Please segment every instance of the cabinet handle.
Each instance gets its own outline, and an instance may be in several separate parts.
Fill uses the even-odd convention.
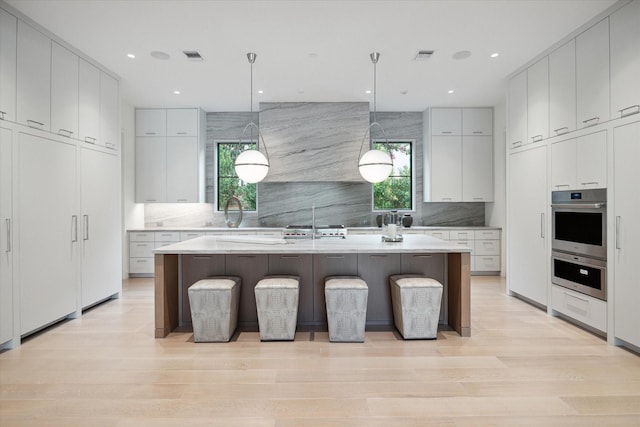
[[[516,141],[511,143],[511,147],[514,148],[520,147],[522,145],[522,141]]]
[[[473,200],[481,201],[484,199],[481,197],[474,197]]]
[[[97,139],[89,136],[85,136],[84,140],[86,143],[95,144]]]
[[[622,118],[631,115],[640,113],[640,105],[634,105],[627,107],[620,110],[619,111],[621,115],[619,116]],[[627,113],[623,113],[628,110],[633,110],[629,112]],[[634,110],[631,109],[636,109]]]
[[[72,237],[71,242],[73,243],[78,241],[77,219],[77,215],[72,215],[71,218],[72,226],[71,224]]]
[[[621,216],[616,216],[615,231],[615,248],[617,249],[621,249],[620,240],[620,232]]]
[[[540,134],[532,137],[531,138],[533,143],[539,142],[543,140],[543,136],[544,135]]]
[[[388,256],[386,255],[369,255],[369,258],[385,258]]]
[[[156,135],[156,133],[154,132],[145,132],[146,135]]]
[[[149,261],[145,259],[138,259],[137,258],[136,263],[146,263]]]
[[[596,185],[599,183],[597,182],[582,182],[579,184],[584,185]]]
[[[239,258],[256,258],[256,255],[238,255]]]
[[[599,117],[593,117],[583,121],[582,122],[585,126],[585,127],[589,126],[593,126],[598,124],[599,122]],[[590,122],[595,122],[591,124],[587,124]]]
[[[281,256],[282,259],[299,259],[300,257],[301,256],[296,256],[292,255],[288,256],[286,255]]]
[[[569,131],[568,127],[563,127],[559,128],[554,130],[554,131],[557,135],[561,135],[569,132]],[[565,130],[565,132],[559,132],[563,130]]]
[[[145,203],[150,202],[156,202],[156,199],[147,199],[146,198]]]
[[[178,132],[175,134],[180,135],[187,135],[187,132]]]
[[[545,222],[544,213],[541,213],[541,220],[540,224],[541,226],[540,233],[540,237],[544,239],[545,238],[545,234],[544,230],[545,226]]]
[[[11,219],[7,218],[6,220],[5,218],[6,228],[6,239],[7,239],[5,252],[9,253],[10,251],[11,253]]]
[[[569,188],[571,186],[568,184],[560,184],[553,186],[557,188],[565,187]]]
[[[476,134],[483,134],[483,131],[474,131],[471,133]]]
[[[580,301],[587,303],[590,301],[584,298],[579,297],[575,295],[567,293],[568,292],[563,292],[567,297],[571,297]]]
[[[430,255],[414,255],[414,257],[421,258],[431,258],[434,256]]]
[[[442,131],[442,134],[452,134],[452,131]]]
[[[452,200],[452,198],[450,197],[446,197],[448,198],[443,197],[441,200]]]
[[[88,239],[89,241],[89,219],[88,215],[83,215],[83,240],[87,241]]]
[[[6,112],[5,111],[1,111],[0,109],[0,115],[1,115],[0,119],[3,120],[5,120],[5,116]]]
[[[39,122],[34,120],[31,120],[27,119],[27,125],[30,127],[35,128],[39,128],[45,125],[44,124],[44,123]],[[38,126],[33,126],[33,125],[37,125]]]
[[[176,202],[180,203],[184,203],[188,201],[187,199],[177,199]]]
[[[328,256],[325,258],[330,259],[343,259],[346,257],[342,256]]]
[[[71,131],[66,129],[60,128],[58,132],[59,135],[67,137],[71,137],[71,136],[74,132]]]
[[[117,144],[109,142],[105,142],[105,147],[110,149],[114,149],[115,151],[116,145]]]

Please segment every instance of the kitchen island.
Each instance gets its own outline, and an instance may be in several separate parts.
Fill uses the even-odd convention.
[[[441,323],[447,323],[462,336],[470,336],[470,248],[426,235],[406,235],[403,242],[382,242],[379,236],[350,236],[345,239],[337,238],[290,240],[249,236],[204,236],[155,249],[155,338],[163,338],[176,329],[189,326],[191,321],[187,290],[190,285],[203,278],[216,275],[236,275],[242,278],[238,324],[242,327],[255,328],[257,321],[253,288],[259,279],[266,275],[283,274],[300,276],[298,326],[314,329],[326,328],[326,315],[324,301],[324,278],[331,275],[359,275],[368,283],[369,291],[366,324],[368,328],[394,325],[388,281],[388,275],[413,273],[422,274],[441,281],[445,288],[441,313]]]

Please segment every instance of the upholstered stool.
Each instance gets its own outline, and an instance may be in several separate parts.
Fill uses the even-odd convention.
[[[405,339],[436,339],[443,289],[443,285],[436,280],[420,275],[406,274],[390,276],[390,282],[393,312],[395,325]]]
[[[236,329],[241,281],[241,277],[229,276],[218,276],[200,280],[189,287],[188,291],[195,342],[228,342]]]
[[[329,338],[330,342],[363,342],[365,334],[365,327],[368,293],[368,287],[365,281],[357,276],[330,276],[325,279],[325,293]]]
[[[254,290],[255,294],[260,336],[261,341],[282,340],[294,340],[297,320],[299,293],[299,277],[295,276],[266,276],[257,283]]]

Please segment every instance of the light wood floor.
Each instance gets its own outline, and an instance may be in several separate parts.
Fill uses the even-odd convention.
[[[152,280],[144,279],[125,280],[123,296],[30,339],[19,348],[0,354],[0,426],[13,426],[210,426],[219,427],[254,426],[366,426],[370,427],[425,426],[640,426],[640,356],[607,344],[604,340],[504,294],[504,282],[495,277],[472,277],[472,338],[461,338],[451,332],[440,332],[437,341],[402,341],[392,332],[367,332],[365,344],[329,343],[326,333],[316,333],[312,342],[309,333],[299,333],[295,342],[260,343],[257,333],[242,333],[235,342],[223,344],[194,344],[190,333],[173,333],[166,339],[154,339]]]

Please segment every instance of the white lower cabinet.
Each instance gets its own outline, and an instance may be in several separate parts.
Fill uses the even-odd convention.
[[[76,313],[78,306],[77,272],[79,248],[81,236],[81,220],[78,215],[78,203],[76,195],[77,175],[76,168],[77,154],[75,145],[63,143],[24,133],[19,133],[19,185],[17,196],[19,213],[19,247],[20,253],[17,264],[20,294],[20,334],[25,335],[69,315]]]
[[[8,129],[0,128],[0,234],[0,347],[13,339],[14,325],[14,314],[13,307],[14,297],[13,274],[13,249],[14,245],[12,237],[13,222],[12,209],[12,132]]]
[[[552,284],[551,289],[552,309],[579,322],[595,329],[601,332],[607,332],[607,303],[599,299],[558,286]]]
[[[509,156],[507,222],[509,229],[507,245],[508,260],[507,277],[507,285],[509,290],[546,307],[548,298],[548,287],[549,277],[548,272],[549,258],[547,254],[546,226],[548,209],[547,168],[547,146],[542,146],[513,153]]]
[[[148,275],[154,273],[154,263],[153,250],[155,247],[155,243],[154,232],[129,232],[129,271],[130,275]]]
[[[121,292],[122,264],[122,246],[120,240],[112,237],[121,234],[120,211],[120,160],[118,156],[98,151],[88,148],[81,148],[81,210],[82,214],[81,223],[82,248],[81,289],[82,298],[81,307],[85,308]]]
[[[614,337],[640,348],[640,278],[640,223],[637,216],[640,211],[640,189],[638,185],[640,178],[638,167],[640,160],[640,121],[614,128],[614,205],[613,209],[615,222],[614,251],[613,267],[614,287]]]

